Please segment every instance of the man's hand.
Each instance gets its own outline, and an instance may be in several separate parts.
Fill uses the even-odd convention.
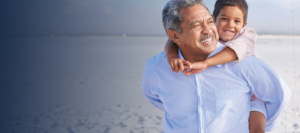
[[[172,71],[178,73],[179,71],[186,72],[187,69],[191,69],[191,63],[188,61],[181,59],[177,57],[173,57],[175,58],[170,58],[169,62],[168,60],[170,66],[171,66]]]
[[[186,76],[199,73],[206,69],[208,66],[206,62],[204,61],[200,61],[202,62],[198,62],[192,63],[192,65],[190,67],[191,70],[189,71],[184,71],[185,75],[188,75]]]

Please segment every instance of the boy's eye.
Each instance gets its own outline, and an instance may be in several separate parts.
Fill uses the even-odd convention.
[[[220,18],[223,20],[228,20],[225,18]]]
[[[235,21],[236,23],[240,23],[240,21]]]

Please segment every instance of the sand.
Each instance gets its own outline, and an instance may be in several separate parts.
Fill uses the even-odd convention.
[[[1,45],[1,59],[3,62],[1,78],[3,82],[1,89],[0,128],[0,133],[119,133],[162,133],[162,124],[163,112],[151,105],[144,97],[141,90],[141,84],[144,67],[146,60],[163,51],[164,44],[168,38],[164,37],[28,37],[26,38],[4,38],[5,45]],[[281,125],[270,133],[300,133],[300,86],[299,82],[300,78],[300,37],[273,36],[260,36],[257,41],[257,49],[261,59],[262,59],[279,73],[284,79],[293,93],[292,99],[288,108],[282,116]]]

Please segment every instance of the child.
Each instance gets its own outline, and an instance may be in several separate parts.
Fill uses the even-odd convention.
[[[220,37],[219,42],[226,47],[219,53],[203,61],[199,62],[191,63],[187,61],[178,58],[178,47],[170,41],[168,41],[165,47],[165,51],[167,54],[168,61],[173,71],[178,72],[179,70],[188,75],[199,73],[205,69],[211,66],[222,64],[234,61],[239,62],[245,58],[249,56],[253,56],[258,57],[254,44],[257,36],[256,32],[251,28],[245,27],[247,24],[247,18],[248,6],[245,0],[217,0],[215,4],[215,8],[213,14],[215,18],[215,22],[219,36]],[[258,112],[252,111],[249,118],[250,129],[250,133],[259,132],[265,132],[266,118],[262,113]],[[255,95],[252,95],[251,100],[255,99]],[[187,72],[186,69],[192,69]]]

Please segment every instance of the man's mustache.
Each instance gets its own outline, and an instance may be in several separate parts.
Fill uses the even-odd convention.
[[[213,37],[216,35],[213,33],[211,34],[206,35],[202,37],[201,37],[199,41],[202,41],[208,38]]]

